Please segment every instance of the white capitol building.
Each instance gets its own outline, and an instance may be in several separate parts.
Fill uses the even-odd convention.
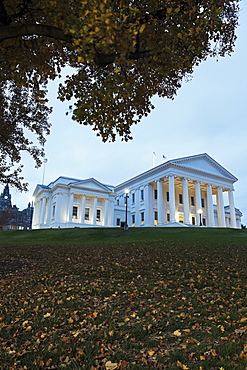
[[[127,224],[132,227],[169,226],[197,226],[241,228],[241,213],[234,205],[234,184],[238,179],[207,154],[203,153],[196,155],[175,159],[167,161],[116,186],[112,186],[101,183],[93,178],[83,180],[61,176],[54,181],[47,185],[37,185],[34,192],[34,211],[32,228],[36,229],[47,228],[100,227],[115,227],[123,225],[127,217]]]

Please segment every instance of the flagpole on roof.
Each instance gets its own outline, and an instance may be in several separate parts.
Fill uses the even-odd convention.
[[[47,163],[48,159],[46,158],[44,158],[43,163],[43,172],[42,181],[42,185],[44,185],[45,171],[45,164]]]
[[[155,152],[153,152],[153,167],[155,167],[155,157],[157,156]]]

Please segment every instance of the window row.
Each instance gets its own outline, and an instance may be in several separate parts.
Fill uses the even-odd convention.
[[[179,194],[179,204],[183,204],[183,194]],[[158,193],[157,189],[154,189],[154,199],[157,200],[158,198]],[[191,196],[191,206],[195,206],[195,200],[194,196]],[[205,202],[204,198],[201,198],[201,203],[203,209],[205,206]],[[144,190],[141,190],[141,201],[145,200],[144,199]],[[135,202],[135,193],[132,193],[132,204],[136,203]],[[169,202],[169,192],[166,192],[166,201]],[[119,206],[119,201],[118,204]]]
[[[72,219],[78,219],[79,217],[79,207],[77,206],[73,206]],[[84,220],[89,220],[90,218],[90,208],[86,207],[85,210],[84,216]],[[101,221],[101,209],[96,209],[96,221]]]
[[[74,220],[79,218],[79,206],[73,206],[72,213],[72,219],[74,219]],[[84,220],[89,220],[90,218],[90,208],[88,207],[86,207],[84,213]],[[101,221],[101,209],[97,209],[96,212],[96,221]],[[53,205],[52,214],[52,219],[56,218],[55,217],[55,211],[56,207],[57,206]]]
[[[154,225],[157,225],[158,223],[158,212],[156,211],[154,211]],[[136,220],[136,216],[137,215],[133,214],[131,216],[131,222],[132,226],[135,226]],[[141,224],[144,224],[145,220],[145,216],[144,212],[142,212],[140,213],[141,219]],[[191,224],[194,225],[196,225],[196,217],[194,216],[192,216],[191,220]],[[117,226],[121,226],[121,222],[122,223],[120,218],[117,218],[116,220],[116,224]],[[170,221],[170,215],[168,212],[166,215],[166,222],[169,223]],[[202,222],[203,226],[206,226],[206,218],[202,218]],[[182,216],[179,218],[179,222],[183,223],[184,221],[183,217]]]

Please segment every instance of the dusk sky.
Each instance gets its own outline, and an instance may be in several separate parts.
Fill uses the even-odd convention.
[[[81,179],[93,177],[99,181],[107,184],[116,185],[138,174],[151,168],[153,164],[153,152],[156,152],[155,166],[163,162],[162,154],[166,156],[166,160],[202,153],[206,153],[239,179],[235,186],[235,206],[243,212],[242,223],[247,225],[247,203],[246,199],[247,177],[247,121],[246,117],[247,105],[247,75],[246,71],[247,53],[247,6],[246,1],[241,1],[241,9],[235,51],[230,57],[215,59],[209,59],[196,68],[191,81],[184,83],[174,100],[153,98],[155,108],[150,115],[132,129],[133,140],[127,143],[118,140],[114,143],[102,143],[90,127],[82,126],[71,120],[70,116],[65,115],[69,102],[62,103],[56,100],[57,83],[50,84],[49,93],[50,104],[53,108],[53,113],[51,117],[52,127],[51,133],[47,138],[45,149],[48,161],[45,166],[44,184],[51,182],[61,175]],[[36,169],[32,160],[25,155],[24,160],[25,169],[23,173],[29,185],[29,193],[19,193],[15,188],[11,189],[12,203],[21,209],[26,208],[37,183],[42,183],[44,168]]]

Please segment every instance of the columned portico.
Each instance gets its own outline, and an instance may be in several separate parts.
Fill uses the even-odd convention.
[[[175,213],[175,188],[174,179],[174,175],[169,175],[168,180],[169,178],[169,205],[170,217],[170,221],[171,223],[176,222]]]
[[[205,153],[197,155],[170,160],[150,169],[115,187],[103,184],[92,178],[84,180],[65,177],[60,177],[48,185],[37,185],[34,194],[34,207],[33,228],[71,227],[76,226],[81,227],[122,226],[126,216],[126,208],[124,204],[125,194],[125,189],[129,189],[131,195],[127,210],[128,224],[136,227],[145,226],[200,226],[200,213],[202,225],[208,227],[241,227],[241,212],[235,208],[233,194],[236,178],[218,163]],[[223,192],[228,192],[229,205],[224,206]]]
[[[190,224],[190,218],[189,201],[188,184],[188,180],[187,178],[183,178],[182,182],[183,184],[183,195],[184,213],[184,223],[186,224]]]

